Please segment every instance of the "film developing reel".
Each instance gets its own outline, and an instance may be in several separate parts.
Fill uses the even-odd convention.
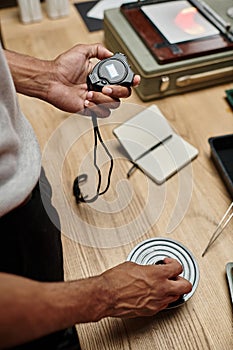
[[[183,267],[183,271],[181,276],[190,281],[193,287],[191,293],[185,294],[179,299],[175,302],[170,304],[166,309],[177,307],[185,303],[194,293],[197,287],[199,280],[199,269],[196,261],[193,255],[187,248],[177,241],[166,238],[158,237],[146,240],[138,244],[130,253],[127,258],[127,261],[135,262],[141,265],[163,264],[163,258],[168,257],[173,258],[179,261]]]

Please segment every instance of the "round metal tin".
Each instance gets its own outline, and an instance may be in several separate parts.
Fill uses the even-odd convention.
[[[131,261],[137,263],[141,265],[145,265],[160,264],[166,256],[175,259],[179,261],[183,267],[183,271],[180,276],[184,277],[185,279],[189,280],[193,287],[191,292],[183,295],[179,300],[174,303],[170,304],[167,308],[168,309],[179,306],[187,301],[194,293],[197,287],[199,280],[199,269],[196,261],[194,257],[190,251],[186,247],[180,243],[174,240],[160,237],[153,238],[143,241],[136,246],[130,253],[127,258],[127,261]]]

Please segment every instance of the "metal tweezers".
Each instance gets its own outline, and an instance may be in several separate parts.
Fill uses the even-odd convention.
[[[233,202],[232,202],[223,216],[213,234],[211,237],[207,246],[202,254],[202,258],[204,256],[211,245],[213,244],[223,231],[224,229],[230,221],[232,219],[233,215]]]

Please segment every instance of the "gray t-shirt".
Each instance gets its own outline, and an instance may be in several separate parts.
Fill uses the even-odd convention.
[[[41,165],[41,156],[39,146],[35,134],[31,125],[21,112],[18,104],[16,91],[14,85],[2,48],[0,43],[0,217],[21,204],[28,196],[36,184],[40,175]]]

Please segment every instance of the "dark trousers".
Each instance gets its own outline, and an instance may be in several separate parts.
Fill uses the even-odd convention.
[[[0,271],[25,277],[39,281],[48,282],[63,281],[64,277],[63,268],[63,260],[61,238],[58,215],[51,203],[52,190],[42,170],[40,185],[36,185],[28,202],[0,218]],[[21,346],[15,347],[15,349],[31,349],[35,350],[44,349],[63,349],[76,350],[80,349],[78,338],[75,327],[73,327],[49,335]],[[49,208],[50,213],[56,222],[56,227],[50,220],[44,207]],[[46,203],[45,207],[41,198],[41,190],[43,193],[43,199]]]

